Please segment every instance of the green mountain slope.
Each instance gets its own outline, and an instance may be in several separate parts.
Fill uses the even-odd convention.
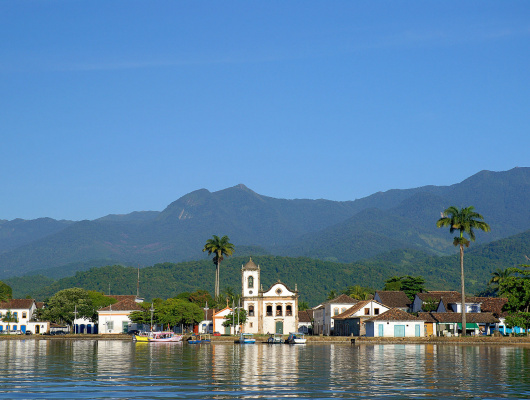
[[[353,262],[397,249],[412,248],[435,254],[450,254],[453,250],[449,233],[434,227],[441,211],[450,205],[463,206],[474,205],[492,227],[492,232],[487,234],[478,233],[477,245],[519,233],[530,228],[530,208],[527,200],[530,194],[530,168],[515,168],[509,171],[499,172],[483,171],[455,185],[441,187],[431,186],[378,193],[359,200],[343,202],[323,200],[289,200],[272,198],[258,194],[242,185],[212,193],[204,189],[187,194],[171,204],[161,212],[141,212],[124,215],[110,215],[97,220],[72,223],[55,231],[43,230],[37,235],[27,234],[18,242],[1,229],[7,222],[0,224],[0,278],[56,268],[64,271],[63,277],[77,269],[94,265],[102,260],[125,265],[152,265],[157,263],[199,260],[206,257],[201,251],[206,239],[215,234],[229,236],[237,249],[243,246],[263,249],[262,253],[316,257],[321,259]],[[35,222],[27,221],[29,226]]]

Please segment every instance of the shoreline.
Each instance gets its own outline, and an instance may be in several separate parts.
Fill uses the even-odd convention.
[[[509,336],[502,337],[486,336],[446,337],[413,337],[409,338],[361,337],[323,336],[306,336],[307,344],[338,344],[351,345],[374,344],[463,344],[486,345],[525,345],[530,346],[530,337],[526,336],[513,337]],[[132,341],[132,335],[122,334],[78,334],[56,335],[4,335],[0,335],[0,341],[21,340],[48,340],[52,341],[61,340],[77,340],[81,341],[90,340],[109,340]],[[234,343],[238,338],[235,336],[211,336],[211,343]],[[256,344],[267,344],[266,341],[269,336],[265,335],[255,335],[256,340]],[[185,335],[183,341],[185,343],[187,336]]]

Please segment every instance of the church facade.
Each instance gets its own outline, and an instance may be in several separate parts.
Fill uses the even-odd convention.
[[[242,298],[243,306],[247,313],[247,320],[243,327],[243,332],[260,334],[273,333],[287,334],[291,332],[297,332],[298,326],[298,293],[296,285],[294,292],[284,284],[279,281],[275,283],[268,289],[264,291],[260,279],[260,267],[250,259],[248,263],[242,266]]]

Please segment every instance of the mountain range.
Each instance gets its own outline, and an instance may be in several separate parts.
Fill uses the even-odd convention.
[[[477,212],[481,213],[493,229],[487,234],[478,233],[475,247],[530,230],[530,168],[515,168],[504,172],[482,171],[459,183],[448,186],[426,186],[410,189],[395,189],[350,201],[340,201],[297,199],[291,200],[273,198],[258,194],[242,184],[215,192],[202,189],[190,193],[171,203],[162,211],[143,211],[122,215],[108,215],[92,221],[61,221],[45,218],[27,221],[19,219],[10,221],[0,220],[0,278],[34,274],[50,274],[57,278],[69,276],[91,267],[112,264],[146,266],[158,263],[203,260],[206,256],[202,251],[205,241],[213,235],[228,235],[236,250],[235,256],[252,255],[268,255],[311,258],[334,262],[349,263],[380,256],[396,250],[409,249],[433,256],[455,254],[452,238],[447,229],[437,229],[435,223],[444,209],[452,205],[459,207],[474,206]]]

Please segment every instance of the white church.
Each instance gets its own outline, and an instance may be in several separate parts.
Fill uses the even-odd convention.
[[[287,334],[291,332],[297,332],[298,328],[298,293],[296,285],[294,291],[290,290],[287,286],[279,281],[275,283],[268,289],[264,291],[260,279],[260,267],[253,262],[251,258],[249,262],[242,267],[242,300],[244,309],[247,311],[247,320],[243,327],[243,332],[248,333],[264,334],[271,333]]]

